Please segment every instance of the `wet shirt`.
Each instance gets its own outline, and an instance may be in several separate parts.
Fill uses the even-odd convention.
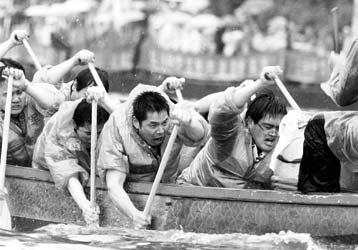
[[[33,168],[49,169],[53,179],[57,188],[66,190],[69,178],[76,175],[83,185],[88,181],[90,166],[90,160],[89,151],[87,147],[80,139],[75,130],[75,124],[72,118],[75,110],[81,99],[71,102],[64,102],[60,107],[59,111],[53,116],[49,120],[46,124],[43,131],[38,139],[34,150],[33,161]]]
[[[44,111],[36,103],[31,97],[27,96],[26,103],[23,111],[15,118],[11,116],[10,123],[8,142],[7,163],[10,164],[31,167],[31,162],[33,151],[34,146],[44,126],[44,118],[41,111]],[[2,139],[4,117],[4,113],[2,111],[0,118],[0,135]]]
[[[157,91],[155,87],[146,85],[139,84],[130,94],[128,100],[119,109],[112,113],[109,119],[103,129],[99,140],[98,147],[99,152],[97,166],[100,175],[104,178],[105,172],[109,169],[113,169],[127,174],[127,180],[134,181],[153,181],[157,172],[159,165],[170,135],[167,136],[159,149],[155,149],[148,145],[139,135],[132,123],[133,112],[132,107],[132,103],[136,96],[145,91]],[[205,120],[197,113],[193,111],[193,119],[198,119],[201,123],[205,132],[205,136],[200,140],[194,141],[187,135],[187,131],[183,127],[179,127],[178,134],[169,157],[169,159],[162,178],[162,182],[173,182],[177,175],[181,149],[184,144],[188,146],[196,146],[204,142],[207,137],[208,131],[208,126]]]
[[[328,145],[333,154],[341,161],[341,173],[340,180],[341,188],[344,189],[358,191],[358,143],[358,111],[333,111],[331,112],[324,112],[325,124],[325,131]]]
[[[230,87],[225,92],[225,98],[219,100],[211,105],[209,115],[209,122],[211,126],[211,137],[188,168],[184,169],[177,182],[181,184],[190,184],[202,186],[208,186],[234,188],[270,188],[270,179],[272,172],[269,167],[272,152],[258,155],[251,136],[244,122],[240,115],[241,110],[237,108],[233,100],[234,88]]]

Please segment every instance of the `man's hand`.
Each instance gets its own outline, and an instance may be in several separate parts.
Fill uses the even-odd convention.
[[[260,74],[260,78],[259,79],[262,83],[267,84],[272,84],[275,77],[281,75],[283,72],[280,66],[265,66]]]
[[[176,104],[174,109],[171,113],[171,118],[174,124],[178,124],[186,126],[188,126],[191,122],[193,114],[192,112],[194,111],[189,102],[185,101],[184,101],[177,104]]]
[[[151,223],[151,216],[145,216],[143,212],[141,211],[137,211],[132,217],[133,224],[135,229],[146,229]]]
[[[339,54],[338,54],[333,51],[332,51],[328,59],[328,64],[331,72],[337,64],[337,66],[342,66],[344,67],[346,63],[346,56],[343,51]]]
[[[175,94],[176,89],[183,90],[184,85],[185,83],[185,79],[183,78],[172,77],[168,77],[162,82],[163,90],[164,92],[168,94]]]
[[[97,204],[92,205],[89,201],[88,203],[83,206],[82,208],[82,212],[84,219],[88,226],[89,225],[98,224],[99,222],[99,212],[100,212],[99,208]]]
[[[86,65],[90,62],[94,62],[95,58],[95,54],[93,52],[83,49],[85,50],[81,50],[75,54],[72,58],[74,65]]]
[[[26,91],[26,89],[29,83],[29,81],[25,78],[24,73],[22,70],[14,68],[5,68],[6,74],[11,75],[13,78],[14,79],[13,84],[14,87],[19,89],[22,91]]]
[[[102,103],[106,95],[106,92],[101,87],[97,86],[91,86],[93,87],[88,87],[85,94],[87,102],[91,103],[94,99],[97,103]]]
[[[16,30],[12,32],[8,40],[10,43],[12,47],[19,45],[21,45],[23,40],[24,39],[28,40],[29,39],[29,35],[27,31],[25,30]]]

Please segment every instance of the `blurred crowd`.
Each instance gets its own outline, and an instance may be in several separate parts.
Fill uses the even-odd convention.
[[[122,38],[117,40],[117,43],[136,43],[133,39],[138,40],[138,36],[131,36],[132,26],[144,25],[152,42],[164,49],[194,54],[219,54],[227,57],[254,52],[270,52],[290,49],[300,51],[316,53],[320,55],[324,55],[333,48],[333,41],[330,29],[319,29],[313,25],[303,25],[287,18],[279,12],[275,15],[268,15],[263,26],[260,19],[265,13],[272,12],[277,8],[277,0],[230,0],[236,3],[232,11],[221,15],[215,14],[215,1],[207,0],[151,0],[147,1],[139,0],[108,0],[100,1],[96,0],[34,1],[28,0],[29,5],[21,9],[21,13],[16,20],[12,20],[12,28],[23,28],[31,31],[36,40],[43,46],[54,46],[61,49],[78,44],[83,47],[88,45],[95,39],[100,40],[107,36],[109,32],[114,30]],[[10,30],[9,20],[3,14],[2,23],[2,34],[8,35],[5,30]],[[350,35],[350,27],[342,27],[340,36],[342,41]],[[9,4],[0,5],[0,12],[7,13],[15,13],[13,10],[9,12]]]
[[[149,28],[152,40],[156,42],[159,46],[166,49],[196,54],[216,53],[229,57],[239,54],[246,54],[252,52],[269,52],[290,49],[321,54],[324,54],[333,48],[333,42],[332,35],[328,29],[323,29],[319,30],[312,26],[304,26],[289,20],[285,17],[279,15],[271,17],[266,21],[266,27],[260,27],[257,21],[258,16],[277,7],[273,1],[248,0],[239,5],[232,13],[220,17],[214,14],[209,0],[199,0],[192,4],[192,1],[176,1],[175,5],[172,1],[163,1],[160,6],[160,10],[150,16]],[[348,27],[344,27],[342,36],[348,36],[350,32]]]

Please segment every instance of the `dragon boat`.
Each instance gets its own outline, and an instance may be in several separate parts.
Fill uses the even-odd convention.
[[[308,233],[314,236],[329,236],[358,234],[358,194],[348,193],[303,195],[295,192],[268,190],[252,190],[190,186],[170,184],[160,184],[151,212],[153,220],[152,229],[160,230],[181,229],[186,232],[209,233],[248,233],[253,234],[276,233],[289,230],[299,233]],[[48,171],[9,165],[6,171],[6,184],[9,194],[13,224],[17,230],[24,229],[24,225],[45,225],[51,223],[67,223],[85,225],[80,210],[70,195],[61,190],[56,189],[50,174]],[[98,178],[96,184],[96,199],[101,209],[100,222],[101,226],[109,226],[132,227],[131,220],[117,209],[108,196],[105,184]],[[152,183],[127,183],[125,187],[135,205],[140,209],[144,209],[151,187]]]

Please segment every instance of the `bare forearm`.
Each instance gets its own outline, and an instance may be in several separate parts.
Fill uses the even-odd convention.
[[[130,199],[128,195],[125,191],[122,186],[118,185],[115,185],[118,187],[111,189],[113,188],[109,188],[108,191],[108,193],[111,199],[120,210],[128,216],[128,217],[133,218],[134,214],[139,212]]]
[[[28,82],[26,87],[25,92],[33,98],[42,108],[47,109],[53,106],[58,102],[60,102],[64,101],[64,98],[60,98],[63,97],[59,94],[60,92],[51,85],[50,87],[48,84],[42,83],[34,83]]]
[[[210,105],[218,99],[223,97],[223,92],[217,92],[219,93],[214,93],[206,96],[195,102],[194,105],[195,110],[201,114],[209,112],[210,106]]]
[[[241,85],[235,88],[235,91],[233,97],[234,104],[235,104],[237,108],[242,108],[250,99],[250,97],[265,86],[260,78],[259,80],[249,82],[243,86]]]
[[[67,187],[71,195],[80,208],[83,210],[87,203],[89,203],[89,202],[84,193],[83,187],[82,186],[77,177],[71,177],[68,182],[68,186]]]
[[[67,60],[47,70],[47,82],[51,84],[55,84],[59,82],[75,65],[74,59],[72,58],[71,58]]]
[[[103,100],[99,102],[99,105],[104,108],[107,112],[111,114],[116,108],[116,104],[115,103],[109,96],[110,95],[105,95],[103,98]]]
[[[13,46],[12,43],[8,40],[0,44],[0,58],[3,58],[10,49],[14,47]]]

